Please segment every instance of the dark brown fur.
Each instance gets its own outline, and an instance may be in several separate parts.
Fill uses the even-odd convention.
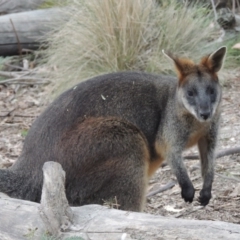
[[[150,157],[147,141],[142,133],[133,125],[119,118],[91,118],[78,122],[68,130],[63,133],[59,142],[56,143],[57,159],[60,162],[67,173],[66,178],[66,185],[68,200],[74,205],[81,205],[93,203],[103,204],[103,201],[113,200],[115,196],[121,209],[126,209],[134,211],[139,211],[143,209],[148,178],[147,174]],[[63,161],[66,156],[72,161]]]

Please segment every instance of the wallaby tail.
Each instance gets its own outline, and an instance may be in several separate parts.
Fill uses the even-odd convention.
[[[40,200],[41,192],[31,186],[31,181],[26,174],[24,175],[10,169],[0,169],[0,192],[2,192],[6,194],[11,197],[33,201],[38,201]],[[34,200],[33,198],[34,195]]]
[[[17,175],[13,172],[7,169],[0,169],[0,192],[7,193],[5,194],[11,195],[11,193],[13,193],[16,187],[17,181]]]

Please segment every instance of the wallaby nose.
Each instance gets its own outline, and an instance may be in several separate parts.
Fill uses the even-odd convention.
[[[211,112],[208,111],[200,113],[200,116],[205,120],[206,120],[210,117],[210,113]]]

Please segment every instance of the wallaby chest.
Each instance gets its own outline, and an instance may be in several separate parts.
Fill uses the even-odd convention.
[[[197,124],[191,128],[190,127],[190,131],[186,140],[185,149],[190,148],[197,144],[200,138],[207,134],[207,133],[209,129],[209,124],[203,124],[199,123],[201,124]]]
[[[168,155],[172,152],[179,151],[183,151],[188,148],[195,146],[198,143],[199,139],[206,135],[209,130],[210,123],[203,123],[195,122],[191,124],[185,124],[181,125],[180,123],[175,123],[175,126],[170,127],[164,126],[162,132],[157,136],[154,147],[155,147],[155,156],[152,160],[149,165],[149,176],[152,176],[156,170],[160,167],[163,161],[167,160]]]

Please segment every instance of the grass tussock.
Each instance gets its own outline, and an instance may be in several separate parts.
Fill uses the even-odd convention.
[[[173,67],[165,58],[162,53],[162,49],[166,49],[176,54],[182,55],[198,60],[202,56],[209,39],[215,30],[210,27],[210,19],[203,7],[195,6],[187,7],[178,3],[174,0],[163,6],[158,4],[156,0],[81,0],[73,2],[72,7],[67,10],[69,17],[68,22],[61,27],[62,28],[49,38],[50,46],[47,51],[47,60],[49,65],[56,65],[56,70],[52,72],[52,77],[61,91],[85,79],[95,75],[111,72],[130,70],[138,70],[159,73],[168,73]]]

